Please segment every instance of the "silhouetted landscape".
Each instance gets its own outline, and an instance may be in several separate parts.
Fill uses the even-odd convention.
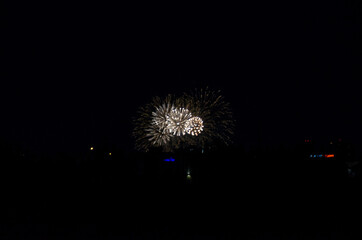
[[[90,150],[78,159],[69,155],[45,156],[41,157],[2,144],[2,153],[6,153],[1,163],[1,186],[3,194],[1,221],[17,225],[3,225],[1,233],[26,234],[33,236],[44,234],[51,236],[74,236],[74,234],[85,234],[92,239],[100,237],[122,236],[129,240],[139,235],[149,239],[195,236],[246,237],[253,240],[253,235],[274,237],[281,236],[288,237],[296,236],[307,239],[308,234],[326,234],[334,239],[354,239],[360,231],[361,198],[359,192],[361,188],[359,166],[353,168],[353,175],[347,161],[347,144],[340,143],[334,159],[314,159],[309,157],[313,146],[308,143],[302,143],[294,149],[254,149],[246,151],[238,147],[225,147],[203,152],[199,149],[187,152],[183,151],[168,153],[154,151],[149,153],[115,151],[110,154],[96,149]]]

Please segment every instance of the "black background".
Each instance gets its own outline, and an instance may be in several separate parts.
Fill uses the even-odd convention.
[[[129,150],[133,148],[133,140],[130,136],[132,117],[136,116],[137,108],[150,101],[153,96],[163,96],[169,93],[177,94],[199,87],[209,86],[220,91],[231,104],[237,121],[236,143],[247,146],[255,144],[259,134],[263,143],[272,146],[296,144],[308,136],[327,141],[331,138],[343,137],[360,145],[360,98],[358,83],[361,76],[360,64],[361,60],[361,6],[357,1],[285,2],[272,3],[262,1],[231,6],[209,4],[188,6],[134,5],[87,3],[60,4],[50,3],[29,3],[5,4],[4,13],[3,73],[2,90],[4,138],[29,146],[38,151],[78,151],[92,144],[107,141],[118,147]]]
[[[359,84],[361,76],[361,3],[357,1],[252,1],[237,5],[201,4],[135,4],[80,2],[76,3],[32,2],[4,2],[1,7],[2,27],[2,55],[0,96],[1,126],[1,188],[6,190],[0,219],[24,225],[1,225],[2,235],[71,236],[96,238],[118,236],[171,239],[174,230],[186,239],[188,235],[201,238],[217,234],[222,238],[232,233],[250,239],[280,239],[281,235],[269,233],[250,233],[264,230],[297,232],[283,235],[285,239],[295,238],[350,239],[353,231],[360,231],[360,178],[349,179],[342,157],[328,162],[307,161],[290,150],[310,137],[317,145],[341,138],[360,154],[361,134],[361,98]],[[156,96],[175,94],[206,86],[222,92],[225,100],[231,103],[236,123],[234,146],[204,155],[179,152],[175,157],[178,168],[166,165],[162,154],[144,155],[133,152],[132,123],[138,108]],[[184,169],[188,161],[193,163],[193,184],[186,184]],[[256,146],[270,149],[261,152]],[[320,232],[308,235],[307,230]],[[198,235],[190,234],[197,229]]]

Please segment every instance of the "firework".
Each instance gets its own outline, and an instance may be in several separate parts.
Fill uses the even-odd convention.
[[[186,133],[186,128],[188,124],[188,122],[192,116],[192,115],[188,109],[184,108],[174,108],[168,113],[166,123],[168,129],[171,134],[178,136],[185,135]]]
[[[185,131],[193,136],[198,136],[203,130],[203,122],[201,118],[199,117],[193,117],[187,121],[186,127]]]
[[[134,121],[135,129],[134,127],[133,135],[136,140],[136,149],[146,151],[153,147],[163,147],[165,151],[165,149],[169,148],[170,141],[173,135],[172,135],[167,127],[167,118],[170,111],[174,108],[173,103],[171,94],[162,100],[158,97],[153,98],[152,102],[140,108],[138,112],[139,116]]]
[[[219,91],[214,91],[207,88],[205,89],[197,89],[193,92],[184,94],[182,98],[183,104],[188,104],[190,112],[196,117],[196,116],[200,119],[195,119],[195,125],[199,126],[198,131],[193,131],[189,130],[192,135],[188,138],[188,142],[193,145],[199,146],[203,148],[207,146],[213,146],[217,141],[226,144],[231,143],[231,138],[235,124],[233,119],[230,104],[225,101],[224,98]],[[193,132],[196,137],[193,137],[192,132]]]
[[[203,148],[207,145],[211,145],[215,142],[223,142],[227,144],[230,142],[230,137],[233,132],[234,123],[229,104],[225,102],[219,92],[211,91],[208,89],[203,90],[201,89],[189,94],[185,94],[179,98],[169,95],[164,99],[157,97],[153,99],[151,103],[139,109],[139,117],[135,121],[134,135],[136,138],[136,148],[147,151],[153,147],[162,147],[164,151],[171,151],[180,147],[199,146]]]

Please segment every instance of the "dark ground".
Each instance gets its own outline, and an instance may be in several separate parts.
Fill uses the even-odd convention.
[[[361,223],[360,177],[348,178],[342,165],[337,161],[312,161],[308,162],[297,159],[292,163],[286,159],[271,157],[264,159],[243,153],[236,157],[235,153],[227,152],[217,152],[209,154],[176,155],[176,161],[167,163],[162,161],[162,155],[146,155],[115,153],[102,161],[91,157],[85,162],[76,164],[70,159],[62,158],[53,161],[37,160],[25,156],[3,165],[1,177],[2,195],[1,222],[6,224],[0,226],[1,239],[22,239],[26,238],[47,239],[59,239],[72,237],[82,239],[241,239],[358,239]],[[186,181],[185,166],[191,161],[192,183]]]

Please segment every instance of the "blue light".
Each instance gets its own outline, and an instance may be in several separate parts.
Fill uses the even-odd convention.
[[[164,159],[165,162],[174,162],[175,160],[175,159],[171,157],[168,159]]]
[[[324,155],[322,154],[313,154],[315,155],[311,154],[308,156],[311,158],[323,158]]]

